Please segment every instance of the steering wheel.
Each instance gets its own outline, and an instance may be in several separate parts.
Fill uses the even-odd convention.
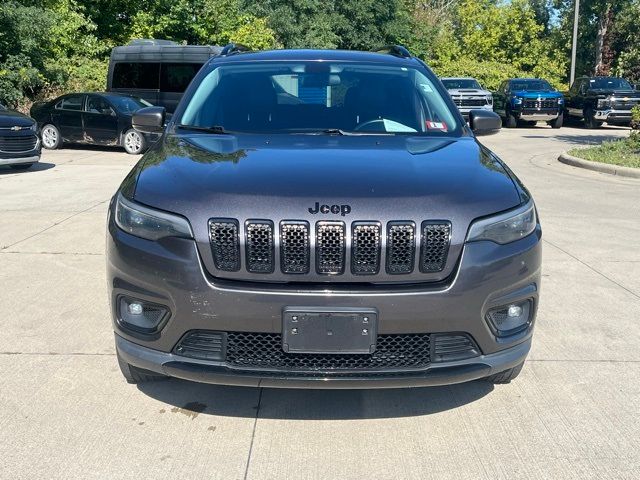
[[[368,127],[379,124],[381,128],[377,129],[369,129],[372,131],[377,131],[386,132],[385,124],[384,123],[384,119],[372,119],[374,120],[370,120],[359,123],[354,129],[354,131],[364,130],[367,126]]]

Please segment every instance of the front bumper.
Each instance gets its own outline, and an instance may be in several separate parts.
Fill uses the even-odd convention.
[[[620,110],[609,109],[605,110],[595,110],[594,115],[595,120],[600,121],[614,123],[630,123],[632,119],[632,115],[630,110]]]
[[[530,347],[540,284],[541,234],[540,228],[527,237],[507,245],[498,245],[491,242],[476,242],[465,245],[454,274],[446,282],[405,285],[335,284],[278,284],[237,281],[224,281],[211,277],[204,269],[195,244],[192,240],[173,238],[152,242],[132,236],[120,230],[110,220],[107,238],[107,265],[113,321],[118,351],[128,363],[143,369],[191,380],[222,384],[329,388],[386,387],[436,385],[468,381],[508,369],[523,361]],[[422,371],[388,370],[384,372],[362,370],[362,376],[314,375],[302,377],[282,371],[258,372],[235,368],[223,362],[196,360],[172,353],[177,343],[189,330],[203,330],[275,333],[282,333],[283,312],[286,307],[318,307],[374,309],[378,312],[378,334],[435,333],[461,332],[470,335],[479,347],[482,355],[456,362],[431,363]],[[161,330],[154,335],[144,335],[122,328],[118,321],[117,298],[122,295],[165,306],[172,313]],[[496,307],[526,299],[533,300],[531,324],[527,330],[506,338],[496,338],[485,320],[486,311]]]
[[[516,366],[524,361],[531,347],[531,338],[512,347],[493,354],[485,355],[462,361],[437,363],[423,370],[403,373],[371,374],[364,373],[359,377],[334,375],[301,376],[292,374],[251,371],[231,368],[219,362],[205,362],[192,360],[170,353],[162,352],[141,346],[116,335],[116,348],[119,355],[128,363],[149,371],[181,379],[205,383],[240,386],[284,388],[349,389],[415,387],[449,385],[480,379]]]
[[[38,153],[37,155],[21,156],[11,156],[7,155],[6,157],[0,157],[0,165],[8,165],[25,164],[36,163],[40,161],[40,154]]]
[[[556,119],[560,114],[562,110],[556,109],[545,109],[541,110],[535,109],[530,109],[520,109],[514,111],[516,118],[525,121],[551,121]]]

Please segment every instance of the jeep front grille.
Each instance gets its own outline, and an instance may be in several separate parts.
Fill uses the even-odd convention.
[[[415,271],[426,274],[443,272],[447,264],[451,245],[452,227],[450,221],[428,220],[421,223],[418,228],[414,221],[391,221],[385,225],[377,221],[356,221],[350,224],[340,221],[320,221],[313,225],[301,220],[288,220],[277,223],[271,220],[247,220],[242,230],[237,219],[214,218],[209,220],[209,236],[214,265],[217,270],[227,272],[238,272],[242,267],[246,272],[258,274],[271,274],[276,272],[278,262],[280,273],[289,275],[314,273],[320,275],[341,275],[348,273],[354,276],[407,275]]]
[[[387,227],[387,257],[386,262],[387,272],[391,274],[407,274],[413,272],[415,253],[415,226],[413,222],[390,222]]]
[[[280,229],[280,243],[281,269],[283,273],[290,274],[304,274],[309,273],[310,267],[310,251],[309,224],[306,222],[281,222]]]
[[[449,249],[451,232],[451,224],[448,222],[442,222],[426,221],[422,223],[421,233],[420,270],[424,273],[438,272],[443,270],[447,259]]]
[[[271,221],[248,221],[246,225],[246,253],[247,271],[254,273],[272,273],[274,270],[274,247],[273,224]]]
[[[231,219],[211,219],[209,222],[209,232],[214,261],[217,269],[225,271],[236,271],[240,269],[240,250],[237,220]]]
[[[379,223],[375,222],[371,223],[367,222],[357,222],[353,225],[352,232],[351,261],[351,270],[354,275],[370,275],[378,273],[380,265],[381,235],[381,227]]]
[[[316,230],[316,262],[317,272],[321,274],[342,274],[344,271],[345,255],[345,226],[343,222],[318,222]]]

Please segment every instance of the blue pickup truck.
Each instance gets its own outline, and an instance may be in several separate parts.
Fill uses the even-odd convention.
[[[545,121],[553,128],[561,128],[564,118],[564,98],[563,94],[554,89],[546,80],[530,78],[515,78],[503,81],[498,89],[494,94],[494,111],[501,116],[506,127],[513,128],[521,124],[532,126],[539,121]]]

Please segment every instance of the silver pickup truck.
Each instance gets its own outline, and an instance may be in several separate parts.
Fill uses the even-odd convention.
[[[449,92],[456,105],[464,117],[468,117],[470,110],[475,109],[483,109],[493,111],[493,98],[491,92],[482,88],[478,81],[473,78],[452,78],[441,78],[442,83]]]

